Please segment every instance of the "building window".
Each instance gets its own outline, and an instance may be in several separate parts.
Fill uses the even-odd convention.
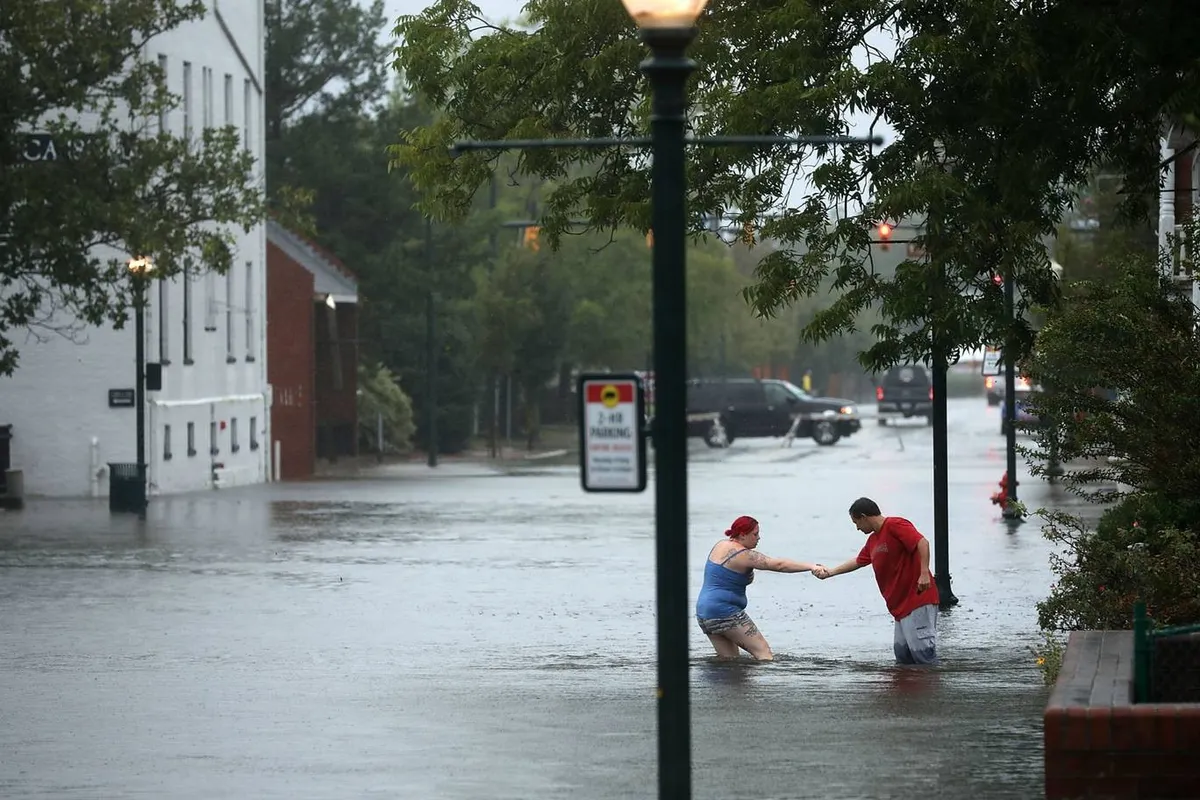
[[[225,318],[227,354],[226,359],[227,363],[233,363],[236,359],[234,353],[235,343],[234,328],[234,265],[231,263],[225,277],[225,301],[226,309]]]
[[[244,84],[243,133],[244,147],[247,151],[251,151],[251,138],[252,130],[251,126],[252,110],[252,86],[251,81],[247,79]]]
[[[205,66],[202,70],[202,118],[203,128],[206,130],[212,127],[213,123],[213,74],[212,69]]]
[[[185,139],[190,139],[192,132],[192,63],[184,61],[182,67],[182,78],[183,82],[182,95],[183,133]]]
[[[230,439],[231,443],[230,450],[234,453],[238,452],[240,448],[238,433],[238,421],[236,418],[232,418],[230,422]]]
[[[197,453],[195,445],[195,422],[188,422],[186,427],[187,441],[187,455],[190,457],[194,457]]]
[[[183,318],[182,322],[183,328],[183,364],[188,365],[193,364],[192,329],[192,310],[193,280],[190,267],[185,265],[182,275],[183,287],[183,307],[182,312]]]
[[[172,460],[171,435],[171,425],[164,425],[163,432],[163,460]]]
[[[206,298],[204,327],[205,331],[213,332],[217,330],[218,299],[217,294],[217,274],[210,269],[205,274],[205,294]]]
[[[215,420],[210,423],[210,454],[214,456],[219,454],[218,439],[218,424]]]
[[[158,125],[160,135],[168,132],[169,119],[168,118],[168,108],[165,106],[159,110]],[[162,73],[162,79],[164,82],[164,88],[167,84],[168,74],[168,56],[159,54],[158,59],[158,65]]]
[[[255,295],[253,262],[247,261],[245,265],[246,271],[244,307],[245,311],[246,361],[251,362],[255,361],[256,351],[255,347],[256,339],[254,325],[254,299]]]
[[[224,74],[224,126],[233,126],[233,76],[230,74]]]
[[[170,282],[166,280],[158,280],[158,307],[159,323],[158,327],[159,339],[159,362],[163,364],[169,364],[169,316],[168,311],[170,298],[169,293]]]
[[[249,421],[250,449],[255,452],[259,447],[257,431],[257,418],[252,416]]]

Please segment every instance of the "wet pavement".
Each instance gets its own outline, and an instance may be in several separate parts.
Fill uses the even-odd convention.
[[[447,463],[435,472],[411,465],[381,469],[376,479],[273,486],[156,500],[145,523],[89,502],[37,502],[0,518],[0,796],[71,798],[651,798],[656,796],[653,497],[584,495],[575,468],[537,466],[501,471],[485,465]],[[1047,696],[1029,648],[1037,642],[1034,603],[1048,591],[1048,547],[1035,522],[1010,530],[988,500],[1005,466],[997,411],[978,399],[950,404],[951,573],[960,605],[940,618],[944,667],[930,672],[901,671],[891,665],[891,624],[868,570],[820,582],[807,575],[761,574],[750,589],[750,611],[779,656],[775,664],[714,665],[706,639],[693,628],[694,797],[880,800],[895,798],[1033,798],[1042,793],[1041,710]],[[870,421],[861,433],[828,449],[808,441],[742,440],[727,450],[693,449],[690,571],[696,592],[706,551],[734,517],[747,512],[761,519],[764,553],[838,563],[862,546],[845,510],[862,493],[876,498],[886,512],[907,516],[932,539],[931,435],[928,427],[880,428]],[[1020,489],[1029,508],[1066,502],[1059,490],[1031,479]]]

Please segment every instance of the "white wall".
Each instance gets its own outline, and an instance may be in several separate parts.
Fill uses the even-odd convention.
[[[261,482],[269,477],[269,389],[266,378],[266,227],[260,224],[247,233],[239,231],[233,267],[228,276],[194,276],[151,285],[146,328],[146,360],[163,362],[163,391],[147,393],[147,457],[151,493],[186,492],[216,486]],[[135,386],[133,320],[124,330],[92,329],[73,341],[57,336],[26,340],[21,347],[21,362],[13,378],[0,379],[0,424],[13,424],[13,466],[24,470],[27,495],[74,496],[107,493],[106,461],[135,461],[135,410],[108,407],[107,389]],[[195,137],[206,122],[212,126],[235,125],[261,164],[264,148],[262,0],[213,1],[205,18],[160,36],[145,46],[145,58],[165,61],[169,89],[185,101],[166,118],[167,130],[183,136],[186,118]],[[196,445],[188,451],[188,424]],[[232,37],[222,27],[216,13],[221,13]],[[190,89],[185,91],[184,76],[190,74]]]

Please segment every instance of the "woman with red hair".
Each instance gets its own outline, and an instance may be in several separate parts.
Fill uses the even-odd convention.
[[[809,572],[817,565],[780,558],[769,557],[754,550],[760,541],[759,523],[753,517],[740,516],[725,533],[725,538],[713,547],[706,560],[703,585],[697,600],[696,613],[700,628],[712,643],[719,658],[732,659],[739,657],[739,648],[745,650],[758,661],[772,660],[773,654],[766,640],[745,611],[747,603],[746,588],[752,581],[755,569],[787,573]]]

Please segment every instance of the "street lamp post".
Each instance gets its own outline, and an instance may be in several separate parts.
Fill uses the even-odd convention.
[[[144,510],[147,504],[146,422],[146,397],[145,312],[147,282],[154,268],[152,261],[147,257],[135,257],[127,262],[134,288],[135,330],[135,362],[136,366],[135,385],[136,420],[136,461],[138,485],[137,511]]]
[[[623,0],[651,55],[639,65],[651,86],[652,216],[652,318],[655,395],[654,423],[657,587],[658,710],[659,788],[661,798],[691,798],[691,760],[689,675],[687,427],[686,400],[687,357],[686,276],[686,83],[696,64],[685,55],[696,34],[694,22],[708,0]]]
[[[659,800],[691,800],[691,763],[689,673],[688,527],[686,395],[686,146],[843,144],[856,145],[878,140],[847,136],[802,136],[738,135],[691,138],[686,135],[686,81],[696,66],[685,54],[696,34],[695,23],[708,0],[622,0],[651,55],[639,65],[651,85],[651,137],[538,140],[457,141],[451,151],[568,148],[650,147],[652,154],[652,215],[654,420],[652,434],[655,453]]]
[[[426,273],[429,283],[426,294],[426,428],[428,442],[427,449],[427,465],[431,468],[438,467],[437,396],[437,377],[438,355],[436,317],[436,297],[433,282],[434,270],[432,262],[433,254],[433,239],[432,218],[426,216],[424,251],[426,266]]]
[[[944,324],[939,318],[943,307],[946,285],[945,264],[939,263],[933,297],[937,298],[931,334],[933,376],[932,440],[934,475],[934,570],[941,608],[946,609],[958,604],[959,600],[953,593],[949,564],[949,500],[947,378],[949,362],[949,350]],[[954,159],[948,156],[943,146],[937,143],[938,161],[944,170],[953,171]]]

